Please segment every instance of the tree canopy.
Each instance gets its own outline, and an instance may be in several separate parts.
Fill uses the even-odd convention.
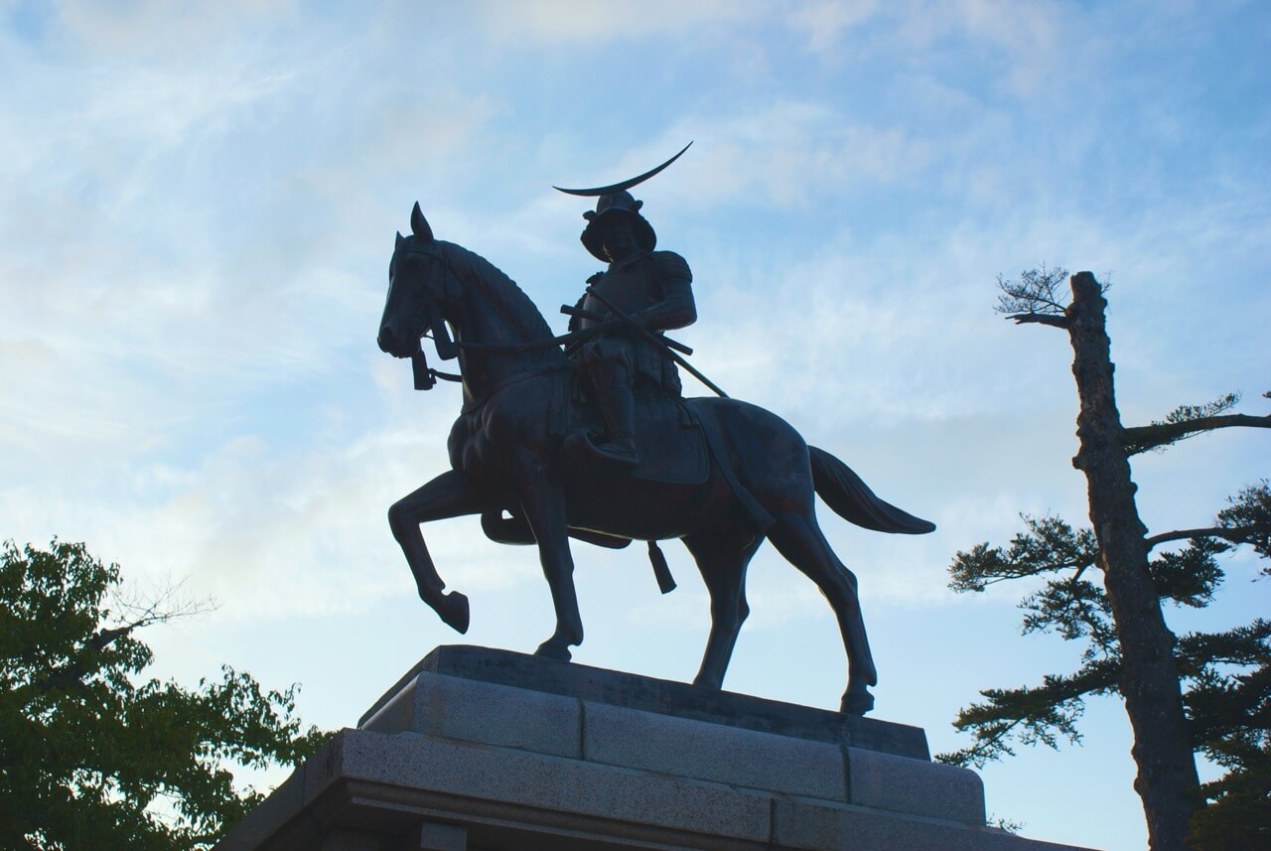
[[[154,657],[137,631],[182,613],[162,610],[163,601],[137,606],[120,597],[121,569],[91,556],[84,545],[53,541],[47,550],[6,542],[0,546],[0,847],[16,849],[205,849],[263,797],[253,789],[236,787],[232,768],[297,763],[316,750],[326,738],[314,728],[303,729],[295,713],[295,687],[266,691],[249,675],[225,666],[216,678],[200,680],[196,690],[141,676]]]

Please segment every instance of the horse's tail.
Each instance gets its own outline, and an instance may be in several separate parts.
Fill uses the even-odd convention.
[[[876,531],[907,534],[925,534],[935,530],[935,524],[907,513],[876,496],[858,475],[839,459],[824,450],[808,446],[815,491],[836,513],[853,524]]]

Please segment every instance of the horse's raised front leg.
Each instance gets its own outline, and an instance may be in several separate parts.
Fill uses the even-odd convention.
[[[452,470],[437,477],[391,506],[388,513],[389,523],[395,538],[401,546],[415,579],[420,598],[434,609],[445,623],[461,633],[467,632],[470,616],[469,603],[466,596],[458,592],[444,593],[445,584],[439,576],[426,546],[420,527],[423,522],[479,513],[483,506],[481,498],[458,471]]]
[[[541,564],[551,592],[557,621],[555,632],[536,649],[536,655],[567,661],[571,658],[570,646],[582,644],[583,630],[573,578],[573,562],[568,540],[566,503],[562,484],[549,465],[526,449],[518,455],[515,476],[516,488],[525,516],[537,542]]]

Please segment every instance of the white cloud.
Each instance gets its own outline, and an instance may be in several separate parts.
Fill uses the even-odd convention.
[[[751,19],[762,11],[761,7],[715,0],[687,3],[670,0],[650,0],[639,5],[589,2],[585,0],[529,0],[514,4],[480,3],[482,23],[497,40],[537,44],[580,43],[596,46],[605,42],[646,37],[659,34],[686,35]],[[637,73],[647,64],[638,54],[634,56],[615,56],[611,61],[627,65]]]
[[[678,165],[675,185],[660,189],[678,209],[700,210],[740,203],[756,208],[775,206],[810,213],[823,204],[834,204],[836,198],[908,181],[927,168],[933,156],[926,143],[895,127],[876,127],[856,122],[851,115],[828,104],[810,101],[782,100],[754,109],[688,118],[658,140],[658,151],[674,150],[675,139],[696,139],[689,161]],[[659,153],[642,149],[643,162],[657,162]],[[634,158],[628,156],[630,173],[639,173]]]
[[[854,27],[871,18],[879,8],[878,0],[857,0],[850,2],[843,0],[816,0],[816,2],[807,2],[796,4],[790,13],[788,20],[792,28],[805,31],[809,46],[815,51],[824,51],[838,46],[837,42]]]
[[[140,0],[106,5],[78,0],[59,0],[55,4],[55,17],[61,33],[70,47],[88,52],[89,56],[130,54],[143,59],[179,60],[229,37],[240,37],[246,27],[260,30],[293,18],[298,12],[298,5],[288,0],[236,0],[208,5],[175,5],[156,0]]]

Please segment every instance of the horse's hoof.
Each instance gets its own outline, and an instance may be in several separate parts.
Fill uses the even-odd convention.
[[[468,598],[460,592],[451,592],[443,596],[436,607],[437,613],[444,622],[461,634],[467,633],[470,623],[470,606]]]
[[[552,638],[539,646],[534,655],[545,658],[553,659],[563,662],[569,662],[573,656],[565,643],[555,644]]]
[[[874,696],[867,691],[845,693],[841,701],[840,712],[845,715],[863,716],[874,708]]]

